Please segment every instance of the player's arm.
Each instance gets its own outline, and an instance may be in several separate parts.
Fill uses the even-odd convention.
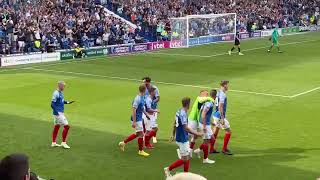
[[[209,101],[215,102],[213,101],[215,100],[211,97],[199,97],[197,98],[199,103],[203,103]]]
[[[190,128],[189,128],[187,124],[184,125],[184,130],[191,134],[195,135],[196,136],[202,136],[203,134],[204,133],[198,132],[196,131]]]
[[[133,123],[132,125],[135,129],[136,125],[136,109],[134,106],[132,109],[132,119]]]
[[[221,102],[219,104],[218,110],[219,109],[221,123],[224,124],[225,115],[224,114],[224,104],[225,103]]]
[[[160,94],[158,88],[156,88],[155,93],[155,97],[156,97],[155,101],[157,104],[160,100]]]
[[[160,96],[156,96],[155,102],[158,103],[160,100]]]
[[[143,111],[143,112],[147,118],[149,121],[150,119],[150,117],[146,110]]]
[[[51,108],[56,112],[58,112],[56,104],[56,102],[52,101],[51,102]]]
[[[143,112],[147,118],[149,121],[150,119],[149,114],[147,113],[145,105],[143,108]],[[151,108],[150,107],[150,109],[151,109]]]
[[[207,113],[209,109],[210,108],[205,107],[204,108],[201,115],[202,119],[203,129],[204,132],[206,132],[206,121],[205,123],[207,116],[206,118],[207,114]]]
[[[173,124],[172,128],[173,126],[172,133],[170,139],[170,141],[174,141],[176,133],[176,119],[174,119]]]
[[[147,112],[151,114],[161,112],[157,109],[147,108]]]
[[[59,99],[59,95],[56,91],[55,93],[54,91],[51,103],[51,107],[54,111],[59,113],[58,110],[58,108],[56,104],[58,97]]]
[[[71,104],[75,102],[76,101],[64,101],[64,104]]]

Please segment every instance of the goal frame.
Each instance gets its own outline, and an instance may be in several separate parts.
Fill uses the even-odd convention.
[[[236,39],[236,35],[237,29],[236,31],[237,23],[237,14],[235,13],[224,13],[222,14],[213,14],[195,15],[188,15],[184,17],[170,18],[170,21],[175,20],[185,20],[186,22],[186,39],[181,39],[181,41],[186,41],[185,45],[181,47],[187,47],[201,45],[210,44],[214,43],[225,42],[234,41],[235,37]],[[215,35],[201,36],[194,38],[191,39],[196,39],[199,41],[196,43],[192,42],[191,44],[190,41],[190,36],[189,27],[190,19],[199,18],[212,18],[216,17],[231,16],[229,15],[234,16],[233,20],[234,26],[234,31],[231,33]],[[214,41],[206,43],[201,43],[200,40],[202,38],[207,39],[211,38],[215,38],[216,37],[229,37],[225,39],[227,40],[215,41]],[[172,32],[171,35],[172,37]]]

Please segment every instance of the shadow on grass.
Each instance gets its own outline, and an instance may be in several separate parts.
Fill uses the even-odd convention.
[[[31,168],[41,176],[45,178],[53,178],[56,180],[80,180],[84,179],[97,180],[107,179],[122,180],[133,180],[138,179],[159,180],[163,179],[163,167],[167,166],[176,159],[175,149],[176,145],[163,140],[156,144],[156,149],[152,150],[151,157],[147,158],[137,157],[136,141],[127,145],[126,152],[120,152],[117,145],[124,137],[107,132],[95,131],[85,128],[71,126],[69,140],[70,150],[65,150],[61,148],[50,148],[52,123],[27,118],[0,113],[0,122],[2,128],[0,132],[1,143],[0,154],[1,157],[13,152],[23,152],[29,155],[31,159]],[[221,180],[234,179],[253,180],[286,179],[290,180],[299,179],[314,179],[318,176],[313,172],[306,171],[290,167],[283,166],[278,164],[284,162],[289,162],[304,158],[303,153],[310,149],[299,148],[254,150],[246,149],[242,149],[235,147],[234,149],[238,154],[234,156],[230,156],[226,157],[220,154],[210,157],[215,159],[217,163],[211,166],[203,165],[199,159],[193,159],[191,163],[191,171],[205,176],[210,180],[218,179]]]

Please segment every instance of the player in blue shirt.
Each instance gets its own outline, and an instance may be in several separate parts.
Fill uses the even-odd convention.
[[[151,87],[155,88],[155,95],[153,99],[154,102],[158,104],[160,100],[160,95],[159,90],[156,86],[151,84],[151,78],[149,77],[145,77],[142,79],[147,89],[146,88],[146,92],[145,95],[148,96],[149,96],[149,91],[148,91]],[[153,137],[152,140],[153,138],[153,143],[157,143],[157,137],[156,139],[157,132],[156,132]],[[155,113],[155,119],[157,119],[157,113]]]
[[[177,111],[175,117],[172,136],[170,141],[176,140],[176,143],[179,147],[181,157],[182,158],[177,160],[172,164],[168,167],[164,168],[164,170],[166,177],[170,177],[171,176],[170,172],[174,169],[180,166],[184,165],[184,172],[188,172],[189,171],[190,163],[190,153],[191,153],[189,145],[189,140],[188,133],[190,133],[197,136],[201,136],[203,134],[201,133],[193,130],[188,127],[188,117],[187,113],[189,109],[190,105],[190,98],[187,97],[182,99],[182,108]]]
[[[146,88],[145,85],[140,85],[139,88],[139,93],[135,98],[132,104],[132,113],[131,120],[132,126],[135,130],[135,133],[134,133],[129,136],[123,141],[119,143],[119,146],[122,151],[124,151],[125,145],[136,138],[138,138],[138,149],[139,147],[138,155],[146,157],[150,156],[149,155],[148,153],[144,152],[143,147],[144,146],[143,139],[144,135],[143,126],[143,121],[142,116],[144,113],[148,119],[149,117],[145,110],[145,92]]]
[[[156,88],[152,87],[150,87],[148,91],[149,92],[149,96],[146,97],[146,111],[148,114],[150,119],[147,119],[145,115],[144,117],[144,121],[146,130],[145,139],[145,144],[146,148],[151,149],[153,148],[153,146],[150,142],[151,138],[155,135],[158,129],[158,125],[156,121],[157,116],[155,115],[160,112],[158,108],[157,110],[157,103],[158,102],[154,101]]]
[[[51,146],[54,147],[58,147],[62,146],[63,148],[68,149],[71,147],[67,145],[66,141],[67,137],[70,127],[68,123],[68,121],[64,114],[64,105],[67,104],[71,104],[75,101],[65,101],[63,92],[65,88],[65,82],[59,80],[57,90],[54,91],[51,103],[51,107],[53,111],[54,121],[54,129],[52,135],[52,142]],[[64,128],[62,134],[62,141],[61,145],[57,144],[56,141],[57,135],[59,131],[60,127],[60,126],[64,126]]]
[[[212,137],[213,133],[211,127],[211,121],[214,110],[214,102],[212,101],[206,101],[202,106],[200,110],[200,121],[199,126],[203,133],[203,142],[199,148],[195,150],[194,149],[194,153],[198,154],[198,157],[200,157],[200,153],[202,149],[204,155],[203,159],[203,163],[210,164],[212,164],[216,162],[208,158],[209,150],[209,145],[211,144],[213,136]],[[210,91],[210,97],[213,99],[217,98],[216,97],[217,91],[213,89],[213,90]]]
[[[232,155],[231,151],[228,149],[228,145],[231,135],[231,129],[230,124],[226,117],[227,107],[227,98],[226,93],[228,89],[228,87],[229,81],[221,81],[220,85],[221,87],[219,92],[218,92],[215,104],[216,108],[214,115],[213,114],[215,128],[214,131],[214,139],[216,139],[218,135],[220,129],[224,129],[225,131],[224,142],[222,150],[222,153],[226,155]]]

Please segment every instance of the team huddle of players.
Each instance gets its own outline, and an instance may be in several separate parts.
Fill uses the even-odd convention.
[[[157,143],[156,135],[158,129],[157,120],[157,116],[160,111],[157,109],[160,98],[159,89],[155,86],[150,84],[152,79],[146,76],[143,80],[143,84],[139,86],[139,93],[133,101],[132,106],[132,111],[131,122],[132,126],[135,130],[135,132],[127,137],[124,141],[120,142],[119,145],[122,151],[124,151],[125,145],[129,142],[137,138],[138,138],[138,147],[139,149],[138,154],[146,157],[150,155],[144,151],[144,146],[149,149],[153,148],[151,141],[153,138],[153,143]]]
[[[226,155],[232,155],[231,151],[228,149],[228,145],[231,135],[231,131],[229,122],[226,118],[227,104],[227,98],[226,93],[228,89],[229,81],[221,81],[221,87],[219,91],[213,90],[209,92],[206,90],[201,90],[199,97],[197,97],[191,108],[191,111],[188,116],[191,100],[187,97],[182,99],[182,106],[176,113],[173,125],[172,137],[170,139],[171,141],[175,140],[179,148],[177,149],[178,159],[168,167],[164,168],[165,174],[167,177],[171,176],[170,171],[178,167],[183,165],[185,173],[189,171],[190,159],[194,152],[200,158],[203,153],[203,163],[208,164],[213,164],[215,161],[208,159],[209,153],[219,153],[215,148],[216,139],[221,128],[225,131],[224,141],[222,149],[222,153]],[[150,154],[144,151],[144,148],[150,149],[154,148],[150,140],[154,138],[152,143],[156,143],[156,136],[158,128],[157,121],[157,116],[159,112],[158,105],[160,98],[159,89],[155,86],[150,84],[152,80],[148,77],[143,78],[143,84],[139,86],[139,94],[134,98],[132,106],[131,124],[135,131],[118,144],[120,148],[123,152],[127,143],[137,138],[138,146],[138,155],[148,157]],[[202,144],[195,150],[196,140],[201,137],[203,140]]]

